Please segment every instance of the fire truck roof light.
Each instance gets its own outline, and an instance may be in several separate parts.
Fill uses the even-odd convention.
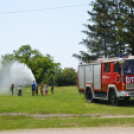
[[[128,94],[124,95],[127,96],[128,96]]]
[[[121,53],[119,56],[119,58],[122,58],[123,57]]]

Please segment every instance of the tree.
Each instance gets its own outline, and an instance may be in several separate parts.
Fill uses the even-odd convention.
[[[108,6],[109,6],[110,22],[111,22],[110,27],[112,28],[111,31],[112,35],[110,35],[110,36],[112,40],[110,40],[110,42],[114,42],[114,44],[110,46],[110,50],[113,50],[113,52],[111,51],[112,52],[110,56],[111,58],[113,54],[114,57],[115,56],[119,56],[119,54],[125,55],[127,54],[126,47],[126,42],[124,36],[125,29],[124,28],[124,21],[125,23],[124,19],[126,14],[125,15],[122,11],[121,13],[121,10],[124,9],[125,3],[123,1],[119,1],[115,0],[112,2],[107,2]]]
[[[39,83],[43,82],[45,78],[45,74],[47,71],[47,70],[51,68],[51,63],[48,58],[44,57],[33,57],[31,60],[30,64],[29,65],[29,66],[31,69],[36,79],[37,83]]]
[[[14,49],[13,53],[14,51],[14,58],[19,60],[19,61],[23,63],[28,64],[28,63],[32,56],[32,49],[30,45],[25,45],[21,46],[16,52]]]
[[[127,46],[126,50],[128,54],[134,55],[134,1],[132,0],[124,0],[120,1],[120,6],[122,3],[122,8],[120,10],[121,14],[122,14],[124,15],[123,22],[122,24],[124,29],[125,29],[123,32],[124,35],[123,36],[125,43],[126,41]]]
[[[6,55],[2,55],[1,58],[1,64],[5,65],[6,64],[10,61],[14,59],[14,58],[13,54],[4,54]]]
[[[2,56],[2,64],[4,64],[8,63],[8,62],[13,60],[17,60],[22,63],[26,64],[29,68],[31,68],[32,71],[36,79],[36,82],[39,83],[43,83],[45,82],[50,83],[50,80],[54,78],[56,74],[57,71],[60,70],[60,63],[55,63],[53,57],[52,57],[48,54],[45,55],[45,56],[40,52],[36,49],[32,50],[31,46],[29,45],[25,45],[21,46],[18,50],[14,50],[12,54],[6,54]]]
[[[82,40],[80,43],[81,44],[87,47],[88,52],[80,52],[80,54],[73,54],[73,57],[75,57],[79,59],[81,59],[86,62],[89,62],[89,60],[96,59],[100,57],[112,57],[119,56],[119,54],[123,54],[125,55],[127,51],[126,47],[126,43],[125,39],[126,39],[127,36],[125,35],[126,31],[125,29],[124,31],[124,25],[126,18],[125,18],[125,14],[121,13],[121,9],[124,9],[124,5],[125,5],[124,1],[128,1],[126,0],[120,1],[118,4],[117,0],[96,0],[96,1],[92,3],[92,12],[88,11],[88,13],[90,17],[89,22],[92,24],[83,25],[86,26],[87,30],[83,31],[81,31],[87,35],[87,38]],[[129,1],[128,3],[131,5],[133,3]]]
[[[81,44],[87,47],[88,51],[91,54],[87,54],[84,52],[82,52],[80,58],[84,57],[88,59],[87,61],[88,61],[93,58],[93,60],[99,58],[97,57],[103,56],[107,57],[108,55],[108,44],[109,46],[107,39],[108,41],[109,36],[108,35],[109,31],[109,27],[107,26],[108,14],[108,9],[106,4],[106,0],[96,0],[96,2],[92,3],[93,8],[91,13],[90,11],[87,12],[90,17],[89,22],[91,22],[94,24],[83,25],[88,29],[84,31],[81,31],[87,35],[87,38],[82,40],[80,43]],[[75,57],[78,55],[72,55]]]
[[[55,81],[58,86],[65,86],[72,85],[76,85],[76,80],[77,76],[75,70],[72,68],[65,68],[65,69],[58,72],[55,78]]]

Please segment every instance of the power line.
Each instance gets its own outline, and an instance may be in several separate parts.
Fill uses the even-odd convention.
[[[86,3],[86,4],[77,5],[67,6],[58,7],[46,8],[38,9],[24,10],[17,11],[9,12],[0,12],[0,16],[2,14],[10,14],[21,13],[34,12],[42,11],[49,10],[62,9],[66,8],[70,8],[77,7],[90,5]]]

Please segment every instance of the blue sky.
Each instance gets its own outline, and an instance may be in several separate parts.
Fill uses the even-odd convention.
[[[71,55],[74,53],[79,53],[80,50],[87,51],[85,47],[78,44],[82,39],[87,37],[80,32],[86,28],[82,25],[88,23],[89,16],[88,16],[87,12],[91,7],[88,5],[91,2],[88,0],[61,0],[33,0],[0,0],[0,13],[3,12],[24,11],[35,9],[51,8],[56,7],[60,7],[77,5],[88,4],[83,6],[79,6],[70,8],[59,8],[51,10],[46,10],[39,12],[32,12],[9,14],[0,14],[0,55],[4,55],[7,53],[11,53],[19,48],[23,45],[29,44],[33,49],[37,49],[45,55],[47,53],[54,57],[54,62],[60,62],[63,69],[66,67],[72,67],[76,70],[79,63],[80,62]]]

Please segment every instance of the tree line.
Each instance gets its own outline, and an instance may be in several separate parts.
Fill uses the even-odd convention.
[[[1,57],[1,61],[2,67],[8,63],[12,61],[16,60],[27,65],[31,70],[36,79],[36,81],[38,84],[45,83],[50,84],[52,80],[55,84],[56,85],[60,86],[69,85],[76,85],[76,73],[74,69],[72,68],[67,68],[63,69],[60,67],[61,65],[60,63],[56,63],[54,62],[54,58],[49,54],[44,55],[39,51],[36,49],[32,49],[30,45],[23,45],[17,50],[13,50],[13,53],[9,54],[2,55]],[[0,70],[1,72],[2,70],[2,69]]]
[[[123,56],[134,55],[134,1],[132,0],[93,0],[95,1],[89,4],[92,6],[92,11],[87,11],[87,12],[89,16],[88,23],[90,24],[84,24],[84,25],[86,29],[82,31],[86,36],[86,39],[81,39],[83,40],[79,43],[83,45],[87,48],[87,52],[82,51],[81,50],[79,54],[73,54],[73,57],[80,59],[85,62],[89,62],[90,60],[94,60],[100,57],[116,57],[120,55],[118,54],[122,54]]]

